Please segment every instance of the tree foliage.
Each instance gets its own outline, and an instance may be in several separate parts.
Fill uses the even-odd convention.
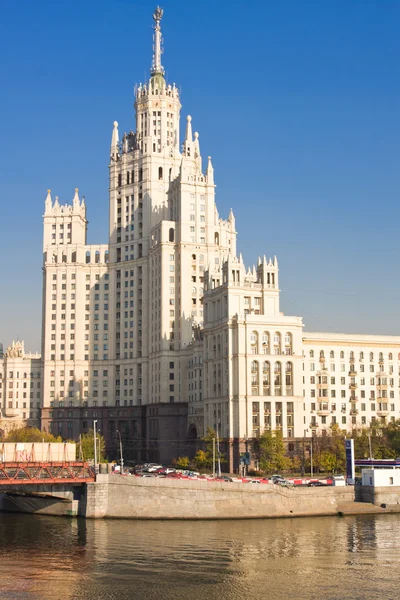
[[[292,465],[292,461],[286,454],[281,431],[265,431],[257,440],[255,444],[255,452],[258,456],[259,463],[261,470],[269,474],[283,472],[289,470]]]
[[[211,456],[211,461],[209,455],[204,450],[200,449],[199,449],[196,454],[193,460],[193,462],[197,469],[205,469],[210,467],[211,466],[212,468],[212,458]]]
[[[51,434],[41,430],[37,428],[31,427],[26,426],[21,428],[15,429],[9,432],[6,436],[3,441],[10,443],[39,443],[43,442],[48,443],[59,443],[63,441],[61,437],[56,437]]]
[[[92,428],[86,433],[81,435],[79,443],[77,445],[77,459],[81,458],[86,461],[94,459],[94,432]],[[97,463],[105,462],[105,441],[103,436],[97,433]]]
[[[186,456],[181,456],[177,458],[175,462],[175,465],[177,469],[188,469],[190,466],[190,459]]]

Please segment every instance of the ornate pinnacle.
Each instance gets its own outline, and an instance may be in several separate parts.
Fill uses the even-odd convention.
[[[163,9],[161,9],[158,5],[153,14],[153,19],[158,25],[161,20],[163,15]]]
[[[153,19],[155,23],[154,28],[154,44],[153,51],[154,49],[153,58],[153,63],[151,71],[152,75],[159,73],[163,75],[164,73],[164,69],[161,64],[161,52],[162,54],[161,45],[161,41],[162,37],[161,33],[160,22],[163,15],[163,10],[158,6],[153,13]]]

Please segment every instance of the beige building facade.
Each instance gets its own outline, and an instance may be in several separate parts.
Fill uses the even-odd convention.
[[[40,418],[43,394],[42,379],[42,363],[40,354],[26,353],[23,341],[13,341],[3,353],[0,345],[0,431],[4,434],[15,428],[19,428],[26,423],[36,427],[40,426]]]

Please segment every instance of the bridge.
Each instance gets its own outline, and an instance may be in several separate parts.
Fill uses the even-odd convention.
[[[11,486],[32,485],[36,486],[54,484],[81,484],[95,481],[95,477],[94,472],[88,463],[80,461],[64,461],[62,462],[0,462],[0,491]]]

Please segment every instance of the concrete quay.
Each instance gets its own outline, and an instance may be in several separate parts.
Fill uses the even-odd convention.
[[[258,485],[219,481],[149,478],[99,474],[96,481],[79,486],[48,486],[37,489],[32,486],[23,486],[19,489],[0,496],[0,511],[87,518],[94,519],[111,518],[147,520],[198,520],[279,518],[400,513],[400,488],[391,488],[389,495],[382,489],[371,495],[371,490],[352,487],[294,487],[287,488],[271,484]]]
[[[213,519],[245,519],[343,515],[350,514],[377,514],[389,512],[400,512],[400,505],[385,509],[370,503],[355,502],[355,487],[324,487],[310,488],[302,487],[286,488],[271,484],[261,485],[247,484],[231,482],[214,482],[203,480],[186,480],[126,477],[115,475],[98,475],[96,483],[87,484],[86,505],[81,507],[86,518],[162,519],[208,520]]]

